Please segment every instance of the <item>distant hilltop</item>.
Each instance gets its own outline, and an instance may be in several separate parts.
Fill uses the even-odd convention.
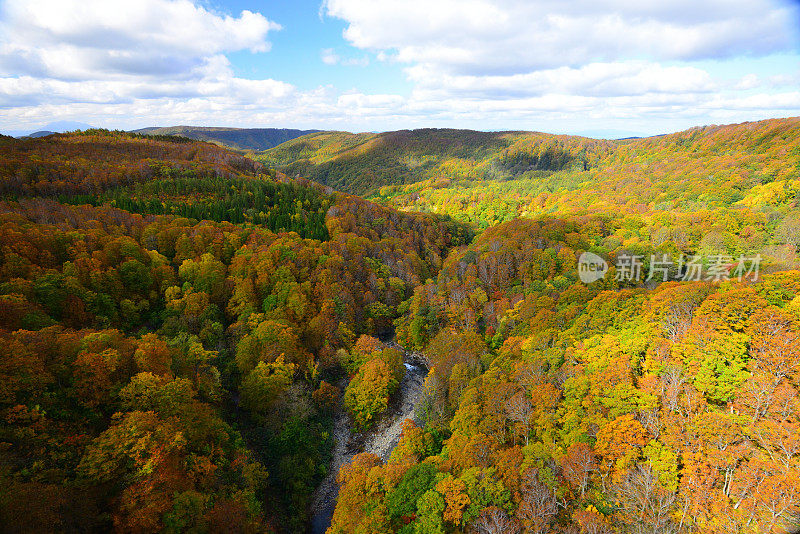
[[[30,134],[26,137],[36,138],[39,137],[43,137],[57,133],[57,132],[47,130],[43,130],[41,131],[37,131]]]
[[[222,145],[239,150],[266,150],[301,136],[321,131],[319,130],[309,130],[266,128],[239,128],[215,127],[171,126],[173,127],[150,127],[136,130],[132,132],[145,135],[172,135],[181,136]]]
[[[42,137],[56,133],[62,133],[93,128],[93,126],[89,124],[81,122],[58,120],[35,128],[12,130],[1,130],[4,135],[21,138],[24,137]]]

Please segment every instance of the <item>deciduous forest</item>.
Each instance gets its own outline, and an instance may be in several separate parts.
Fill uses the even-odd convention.
[[[661,137],[611,141],[536,133],[421,130],[376,134],[310,133],[263,152],[244,152],[181,137],[94,130],[29,139],[0,139],[0,532],[308,532],[315,489],[331,474],[339,487],[328,534],[574,533],[783,533],[800,529],[800,118],[698,128]],[[416,410],[387,459],[360,451],[336,473],[331,473],[335,420],[344,416],[359,436],[381,429],[397,400],[409,353],[425,363],[427,373]],[[609,261],[607,276],[587,284],[579,276],[581,254],[589,251]],[[625,274],[623,259],[639,257],[641,277]],[[657,259],[676,258],[665,268]]]

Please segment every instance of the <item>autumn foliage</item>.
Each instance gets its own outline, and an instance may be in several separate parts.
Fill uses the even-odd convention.
[[[367,432],[393,403],[406,368],[396,342],[429,370],[415,410],[387,461],[359,453],[337,473],[339,497],[328,533],[694,533],[792,532],[800,523],[800,277],[798,251],[797,118],[692,130],[658,138],[612,142],[519,132],[503,134],[429,130],[388,134],[315,134],[269,152],[262,159],[354,191],[368,192],[383,205],[266,168],[260,163],[211,144],[98,130],[29,140],[0,139],[0,529],[12,532],[306,532],[312,492],[329,471],[335,417]],[[684,272],[674,267],[672,281],[618,278],[615,259],[636,253],[646,274],[655,253],[689,257],[760,255],[763,267],[758,277],[679,280]],[[578,257],[588,250],[609,259],[608,276],[589,285],[578,280]],[[392,205],[451,216],[398,211]]]

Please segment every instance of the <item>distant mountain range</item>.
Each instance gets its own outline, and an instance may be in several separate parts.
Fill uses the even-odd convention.
[[[43,130],[41,131],[37,131],[32,133],[25,137],[33,137],[31,138],[43,137],[57,133],[57,132],[47,130]]]
[[[254,150],[259,151],[269,149],[301,136],[318,132],[321,130],[308,130],[265,128],[237,128],[215,127],[174,126],[170,127],[150,127],[136,130],[132,132],[145,135],[176,135],[214,143],[241,150]]]
[[[42,137],[48,135],[92,128],[92,125],[80,122],[70,121],[55,121],[37,128],[24,130],[2,130],[3,134],[14,137]]]
[[[800,183],[789,169],[795,169],[800,156],[786,146],[800,137],[800,117],[730,125],[693,128],[668,135],[610,140],[535,132],[487,132],[445,129],[402,130],[377,134],[366,133],[324,132],[303,136],[255,155],[256,159],[291,176],[300,176],[346,192],[393,203],[394,207],[464,216],[464,210],[475,204],[475,198],[496,197],[497,201],[508,203],[509,198],[520,193],[513,188],[527,186],[520,212],[538,209],[532,203],[540,194],[568,196],[564,189],[576,190],[575,201],[589,199],[591,190],[597,203],[606,202],[612,195],[620,205],[632,199],[643,205],[689,204],[693,202],[728,206],[737,202],[760,204],[768,197],[779,203],[800,197]],[[463,203],[447,204],[446,196],[459,197],[467,187],[472,190]],[[518,214],[509,208],[508,217]],[[637,187],[632,176],[642,181]],[[705,193],[698,200],[698,191]]]

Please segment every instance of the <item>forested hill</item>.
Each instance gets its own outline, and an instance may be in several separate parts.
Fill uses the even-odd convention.
[[[259,160],[293,175],[298,174],[346,191],[393,201],[397,206],[463,212],[462,206],[449,210],[444,201],[449,189],[468,188],[479,197],[491,196],[502,202],[504,197],[523,197],[514,207],[514,216],[533,211],[536,203],[562,201],[591,205],[600,202],[619,205],[632,203],[668,206],[710,203],[729,205],[736,202],[779,201],[783,194],[778,189],[795,187],[785,180],[796,179],[800,153],[800,117],[723,126],[708,126],[663,136],[629,140],[605,141],[577,137],[527,132],[483,132],[431,129],[374,134],[320,133],[300,137],[258,155]]]
[[[306,130],[275,128],[235,128],[213,127],[174,126],[170,127],[152,127],[135,130],[134,133],[149,135],[169,135],[180,136],[198,140],[211,142],[240,150],[254,150],[259,151],[268,149],[303,135],[311,134],[319,130]]]
[[[385,354],[379,370],[387,381],[403,370],[393,351],[376,352],[372,336],[387,332],[415,286],[435,276],[447,252],[469,237],[462,227],[441,217],[403,213],[302,180],[294,180],[221,147],[185,139],[93,130],[78,134],[60,134],[38,139],[0,138],[0,488],[0,530],[15,532],[220,532],[304,532],[310,494],[326,472],[331,444],[331,418],[342,394],[334,385],[346,370],[356,372],[370,355]],[[371,418],[388,400],[389,382],[363,402]]]
[[[217,145],[178,137],[92,130],[33,139],[0,138],[0,494],[0,530],[15,532],[307,532],[310,496],[329,472],[334,418],[348,416],[357,430],[380,428],[405,374],[402,352],[380,340],[389,335],[430,364],[414,422],[406,422],[399,443],[387,460],[361,453],[338,472],[339,495],[328,534],[455,534],[460,532],[621,533],[729,534],[794,532],[800,525],[800,240],[799,118],[699,129],[657,138],[613,142],[542,134],[426,130],[360,135],[325,132],[298,139],[267,155],[293,150],[308,162],[277,169]],[[582,258],[589,251],[608,264],[598,280],[585,280]],[[373,191],[376,203],[296,175],[351,189]]]
[[[297,138],[257,156],[260,161],[283,170],[290,175],[298,174],[342,190],[360,194],[374,193],[383,185],[415,183],[421,180],[445,176],[478,179],[508,179],[539,171],[551,171],[584,166],[585,157],[599,147],[607,146],[608,142],[585,138],[525,132],[485,132],[445,129],[423,129],[414,131],[405,130],[375,134],[352,134],[344,132],[323,132]]]
[[[595,151],[588,159],[588,168],[576,167],[559,171],[541,171],[524,174],[512,180],[473,179],[458,173],[445,174],[409,185],[381,187],[372,197],[402,209],[445,213],[483,228],[519,217],[535,217],[540,215],[621,212],[633,214],[656,214],[695,213],[711,210],[733,210],[739,212],[773,213],[772,219],[792,209],[800,191],[798,168],[800,164],[800,119],[792,118],[718,127],[699,128],[656,138],[614,142],[613,147]]]
[[[700,128],[656,139],[628,140],[593,147],[582,166],[505,181],[478,180],[455,173],[405,186],[386,187],[379,192],[385,202],[448,213],[486,228],[469,246],[450,251],[437,277],[417,287],[397,320],[396,341],[424,354],[430,365],[417,424],[409,422],[388,462],[365,452],[339,471],[343,486],[328,534],[367,532],[453,534],[457,532],[643,534],[722,534],[799,532],[800,515],[800,202],[798,118],[731,126]],[[590,284],[579,275],[583,254],[590,251],[608,260],[608,273]],[[758,261],[759,273],[745,274]]]

